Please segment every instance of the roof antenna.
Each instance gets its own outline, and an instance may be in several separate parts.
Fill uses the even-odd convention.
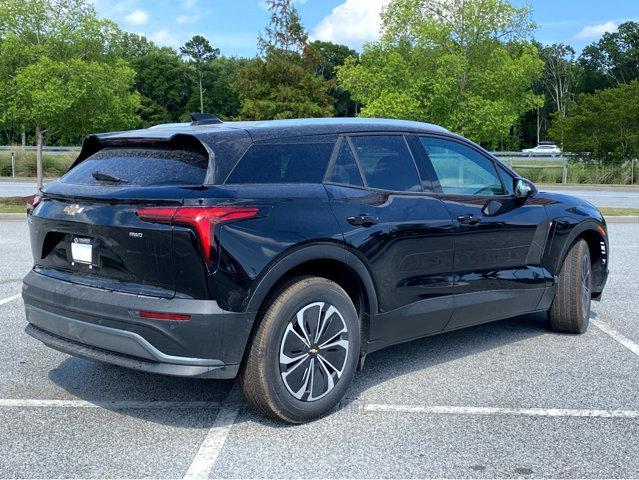
[[[208,113],[191,113],[190,115],[192,120],[191,125],[193,126],[214,124],[218,124],[223,123],[218,117],[212,114]]]

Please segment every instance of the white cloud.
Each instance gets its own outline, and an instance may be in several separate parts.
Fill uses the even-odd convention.
[[[388,4],[391,0],[346,0],[335,8],[313,29],[312,38],[318,40],[330,41],[347,45],[358,50],[364,42],[376,40],[379,36],[381,25],[380,15],[382,8]]]
[[[167,46],[175,48],[179,48],[182,43],[179,38],[167,29],[161,29],[147,36],[155,43],[161,46]]]
[[[130,24],[137,25],[143,25],[147,23],[149,16],[146,11],[140,9],[136,9],[129,14],[124,17],[125,22]]]
[[[611,20],[604,23],[595,25],[590,25],[586,26],[575,35],[573,39],[582,40],[594,40],[600,38],[604,33],[609,32],[615,31],[617,28],[617,24]]]

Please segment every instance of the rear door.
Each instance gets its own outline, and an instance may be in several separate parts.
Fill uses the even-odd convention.
[[[419,140],[429,159],[435,176],[436,190],[441,192],[438,196],[451,214],[455,228],[455,258],[454,262],[455,282],[455,312],[446,329],[451,329],[515,315],[535,310],[549,278],[547,272],[541,267],[541,258],[549,228],[549,224],[544,206],[533,198],[521,199],[512,195],[513,177],[479,150],[467,144],[450,139],[431,136],[420,136]]]
[[[145,148],[108,148],[98,152],[75,167],[61,179],[48,185],[43,191],[43,200],[29,217],[32,252],[36,271],[72,282],[137,294],[170,297],[175,295],[175,280],[173,258],[174,242],[184,237],[180,244],[182,248],[197,248],[188,229],[174,227],[169,224],[144,222],[137,212],[146,205],[174,207],[182,204],[184,198],[193,193],[194,188],[201,186],[208,168],[208,158],[196,151]]]
[[[365,260],[376,285],[380,314],[371,319],[370,340],[379,346],[425,335],[442,330],[452,314],[452,279],[453,257],[452,222],[442,202],[436,198],[426,195],[414,161],[403,134],[348,135],[340,139],[327,175],[326,186],[332,208],[343,232],[347,245]]]

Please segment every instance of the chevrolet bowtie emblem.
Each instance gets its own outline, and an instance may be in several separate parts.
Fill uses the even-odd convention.
[[[81,213],[85,210],[85,207],[82,207],[77,204],[71,204],[73,205],[69,205],[63,209],[64,212],[69,215],[75,215]]]

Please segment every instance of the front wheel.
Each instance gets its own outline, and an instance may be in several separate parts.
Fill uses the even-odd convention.
[[[245,398],[257,410],[270,417],[293,423],[301,423],[323,415],[334,407],[343,397],[355,374],[360,348],[360,330],[357,312],[347,293],[337,284],[327,279],[315,277],[306,277],[285,285],[273,296],[251,343],[245,363],[239,379]]]
[[[583,240],[579,240],[569,250],[558,276],[557,288],[553,302],[549,311],[550,326],[554,331],[566,333],[583,333],[588,329],[591,301],[591,262],[588,244]]]

